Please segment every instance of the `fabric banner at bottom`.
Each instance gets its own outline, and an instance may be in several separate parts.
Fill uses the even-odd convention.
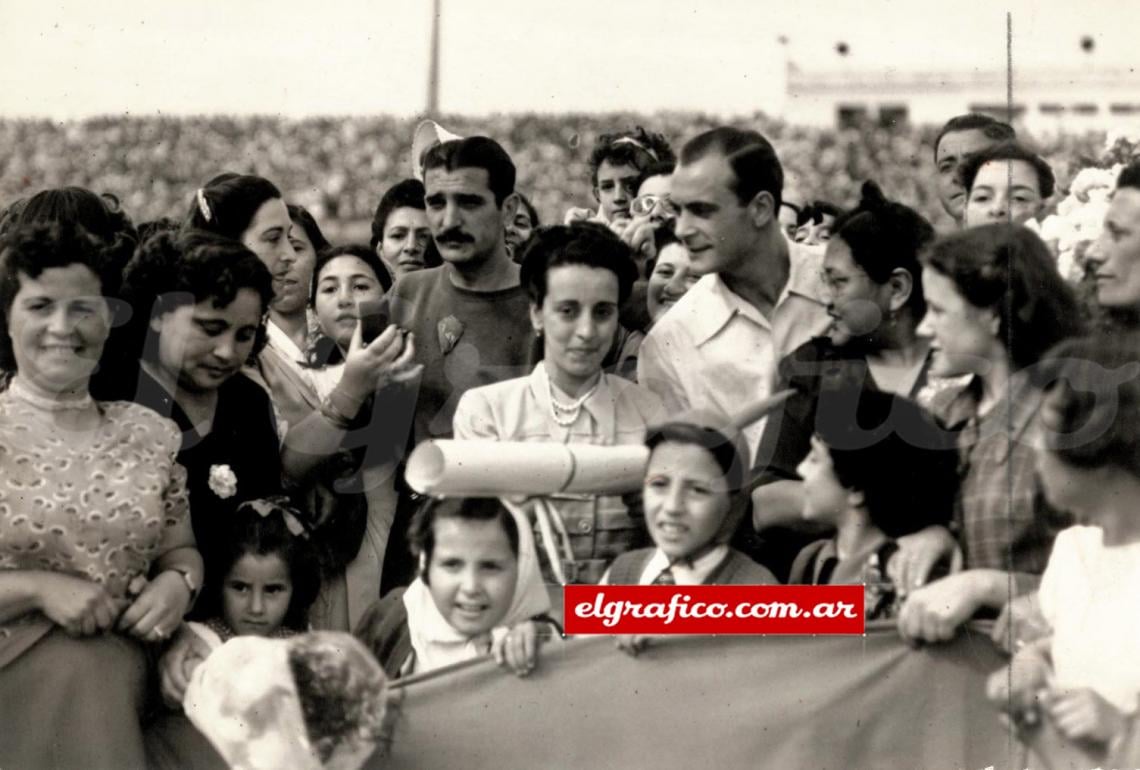
[[[658,640],[635,659],[617,650],[611,637],[577,638],[545,650],[538,670],[521,680],[485,661],[410,681],[401,688],[400,715],[387,757],[373,759],[375,768],[757,768],[1025,768],[1025,750],[1000,723],[984,696],[985,676],[1003,665],[1003,658],[984,632],[969,630],[952,643],[913,649],[903,644],[892,625],[857,637],[678,637]]]

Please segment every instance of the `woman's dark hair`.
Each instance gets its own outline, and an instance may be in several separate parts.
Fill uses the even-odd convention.
[[[978,173],[982,166],[990,162],[1007,161],[1021,161],[1030,165],[1034,170],[1038,180],[1038,191],[1043,199],[1051,197],[1055,189],[1055,179],[1051,166],[1040,156],[1015,141],[1006,141],[987,148],[969,156],[960,171],[963,184],[967,191],[972,191]]]
[[[366,263],[375,275],[385,293],[390,290],[393,284],[393,280],[386,267],[375,251],[361,244],[344,244],[328,248],[318,253],[313,273],[313,280],[310,295],[310,305],[314,304],[317,292],[317,285],[320,273],[328,263],[339,257],[348,256],[355,257]]]
[[[297,204],[287,204],[287,211],[292,222],[302,228],[313,247],[315,254],[331,247],[315,219],[307,209]]]
[[[525,210],[531,222],[531,228],[538,228],[541,224],[537,211],[527,196],[521,193],[517,193],[521,205]]]
[[[539,228],[532,236],[523,253],[519,280],[526,289],[534,306],[541,306],[547,290],[547,275],[551,269],[566,265],[579,265],[612,271],[618,279],[618,305],[624,303],[631,293],[633,285],[639,276],[637,267],[630,248],[608,228],[596,223],[575,223],[569,226],[558,225]]]
[[[629,165],[641,172],[654,163],[675,162],[676,156],[663,134],[647,132],[641,125],[628,130],[610,134],[600,135],[591,153],[590,161],[591,185],[596,188],[598,171],[602,163],[607,161],[613,166]]]
[[[150,320],[154,316],[170,312],[184,305],[210,301],[219,308],[229,305],[241,289],[250,289],[258,293],[264,314],[273,298],[272,279],[268,269],[253,252],[236,240],[206,232],[189,230],[177,234],[162,232],[144,242],[125,270],[122,295],[135,311],[120,344],[126,348],[123,353],[137,361],[141,358]],[[263,317],[252,354],[259,352],[265,341]]]
[[[414,556],[422,557],[423,570],[421,576],[426,584],[435,544],[435,522],[446,519],[459,519],[473,521],[498,521],[506,534],[513,554],[518,558],[520,535],[515,518],[497,498],[448,498],[439,500],[430,499],[421,506],[413,516],[409,531],[409,541]]]
[[[639,191],[643,183],[651,178],[659,176],[671,176],[676,167],[676,159],[664,161],[656,161],[643,168],[636,187]]]
[[[358,258],[370,268],[385,293],[391,289],[393,280],[386,267],[375,251],[361,244],[347,244],[328,248],[318,253],[314,267],[310,295],[310,307],[315,307],[321,271],[333,260],[339,257],[349,256]],[[312,369],[341,363],[345,359],[336,342],[321,331],[308,354],[306,365]]]
[[[654,230],[654,238],[655,254],[659,255],[663,249],[672,244],[681,244],[681,242],[676,236],[672,228],[668,227],[660,227]],[[657,256],[646,260],[644,270],[644,278],[650,277],[654,272]]]
[[[887,200],[875,181],[866,181],[861,187],[861,199],[856,207],[837,217],[831,228],[832,237],[842,239],[850,249],[854,263],[864,270],[872,281],[880,285],[887,283],[894,270],[901,269],[907,271],[912,279],[912,289],[906,305],[911,311],[916,325],[926,312],[926,304],[921,284],[922,267],[918,255],[935,237],[934,228],[918,212],[900,203]]]
[[[168,217],[160,217],[160,218],[139,223],[138,227],[139,239],[140,243],[162,232],[171,233],[177,233],[181,228],[181,224],[172,218]]]
[[[383,195],[375,211],[371,224],[371,232],[370,247],[374,250],[382,240],[387,221],[392,212],[399,208],[411,208],[423,211],[427,208],[424,201],[425,189],[423,184],[419,179],[410,178],[398,182],[387,190]]]
[[[963,298],[976,308],[993,308],[1000,318],[998,337],[1005,346],[1014,367],[1020,369],[1036,363],[1048,349],[1066,338],[1081,335],[1084,326],[1079,305],[1073,290],[1060,275],[1051,252],[1037,235],[1023,226],[1005,223],[977,226],[937,239],[922,255],[924,268],[935,271],[951,280]]]
[[[1088,469],[1114,465],[1140,478],[1140,365],[1137,354],[1140,349],[1140,335],[1133,333],[1116,335],[1107,334],[1067,340],[1048,352],[1035,374],[1035,380],[1047,390],[1040,414],[1046,449],[1067,465]]]
[[[36,280],[45,270],[79,264],[88,268],[99,278],[103,295],[113,298],[117,294],[121,272],[120,255],[116,247],[107,245],[74,222],[56,222],[24,225],[11,230],[0,239],[0,371],[14,372],[17,367],[8,327],[8,320],[15,297],[19,291],[21,275]]]
[[[283,623],[285,627],[300,631],[308,629],[308,613],[320,590],[321,580],[318,552],[302,524],[303,516],[284,498],[265,498],[242,503],[231,516],[227,536],[223,539],[208,567],[203,589],[201,611],[212,616],[221,614],[224,582],[236,563],[246,555],[261,556],[277,555],[285,563],[292,583],[292,596]]]
[[[412,208],[422,211],[426,210],[424,199],[425,189],[422,181],[412,178],[397,183],[386,191],[376,209],[371,225],[370,248],[375,251],[383,239],[385,227],[391,214],[399,208]],[[423,256],[425,268],[439,267],[443,262],[433,238],[429,237]]]
[[[276,186],[262,177],[232,173],[223,173],[213,178],[197,191],[190,204],[184,228],[211,232],[239,241],[260,208],[267,201],[284,197]]]
[[[951,520],[958,484],[958,460],[953,434],[945,430],[931,414],[909,399],[889,393],[858,388],[830,391],[821,401],[816,422],[816,435],[828,448],[836,478],[844,488],[862,493],[864,505],[872,523],[890,537],[895,538],[916,532],[930,525],[944,525]]]
[[[797,219],[797,227],[801,227],[809,223],[822,224],[824,217],[830,216],[837,220],[843,213],[843,210],[831,203],[821,200],[815,200],[804,206],[803,206]]]
[[[70,224],[79,226],[103,244],[106,258],[117,262],[120,273],[130,259],[139,241],[139,235],[131,219],[122,209],[117,198],[110,194],[99,194],[84,188],[71,186],[44,190],[10,208],[11,213],[5,219],[5,231],[34,224]]]

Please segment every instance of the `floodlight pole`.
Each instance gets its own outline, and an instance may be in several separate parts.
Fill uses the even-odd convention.
[[[427,106],[426,113],[428,117],[437,117],[439,108],[439,63],[440,53],[439,40],[440,36],[441,0],[433,0],[433,7],[430,60],[429,65]]]

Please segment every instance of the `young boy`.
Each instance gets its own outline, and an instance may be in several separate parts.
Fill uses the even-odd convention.
[[[836,536],[810,544],[799,553],[792,567],[789,584],[864,584],[866,588],[865,614],[867,620],[893,618],[901,598],[888,576],[887,566],[897,549],[895,539],[933,525],[945,525],[951,520],[957,484],[957,456],[952,447],[952,438],[922,408],[907,399],[877,390],[839,396],[833,407],[850,404],[850,409],[834,408],[820,410],[810,453],[797,470],[804,480],[804,517],[836,527]]]
[[[695,412],[651,429],[646,443],[651,452],[643,489],[644,513],[648,530],[656,546],[627,552],[616,558],[601,582],[616,585],[658,584],[675,585],[728,584],[758,585],[779,583],[768,570],[728,544],[750,500],[742,494],[749,455],[738,430],[718,426],[716,417]]]

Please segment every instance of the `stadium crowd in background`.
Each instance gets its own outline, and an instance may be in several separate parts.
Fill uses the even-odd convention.
[[[212,749],[180,715],[213,652],[233,636],[290,637],[310,629],[355,632],[391,679],[490,655],[521,677],[533,671],[558,626],[551,601],[561,584],[862,584],[869,618],[891,620],[908,642],[948,642],[972,619],[995,619],[994,639],[1018,654],[988,690],[1020,726],[1036,720],[1105,755],[1129,750],[1140,693],[1140,647],[1131,602],[1140,586],[1140,518],[1130,506],[1140,474],[1136,328],[1140,325],[1140,159],[1121,168],[1099,239],[1081,247],[1078,279],[1063,274],[1044,220],[1102,139],[1060,136],[1039,145],[996,119],[967,114],[930,129],[803,130],[759,117],[738,128],[702,116],[499,117],[410,124],[388,118],[286,122],[269,118],[117,119],[72,124],[0,121],[0,739],[0,767],[179,765]],[[411,448],[444,439],[649,448],[641,493],[424,500],[403,472]],[[761,419],[740,420],[741,409],[790,388],[787,402]],[[649,640],[623,637],[620,648],[636,655]]]

